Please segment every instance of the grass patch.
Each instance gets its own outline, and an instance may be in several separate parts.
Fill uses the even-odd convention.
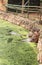
[[[37,57],[37,54],[36,45],[33,43],[21,42],[21,39],[26,38],[26,36],[28,33],[28,31],[21,27],[16,25],[14,25],[4,20],[0,20],[0,65],[38,65],[36,57]],[[12,35],[8,32],[13,31],[19,34],[20,34],[20,36],[16,35]],[[21,37],[21,35],[22,35],[22,36]]]

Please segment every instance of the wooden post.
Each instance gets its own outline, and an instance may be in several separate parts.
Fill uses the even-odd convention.
[[[24,4],[24,0],[22,0],[22,14],[24,11],[24,6],[23,8]]]
[[[7,5],[8,1],[9,0],[3,0],[4,11],[7,11],[7,9],[5,5]]]
[[[28,0],[28,6],[29,6],[30,0]],[[28,13],[28,19],[29,17],[29,12]],[[28,7],[28,11],[29,11],[29,7]]]

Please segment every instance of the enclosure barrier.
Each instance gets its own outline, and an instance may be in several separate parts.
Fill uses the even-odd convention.
[[[23,12],[21,13],[27,12],[28,13],[28,17],[29,17],[29,13],[35,13],[40,14],[40,21],[41,19],[42,11],[42,7],[40,6],[28,6],[22,5],[24,6],[20,5],[19,5],[7,4],[6,6],[5,4],[6,8],[15,9],[17,11],[18,10]],[[23,10],[22,11],[22,9],[23,9]]]

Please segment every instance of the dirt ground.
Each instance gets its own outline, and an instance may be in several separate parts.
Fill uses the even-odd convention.
[[[41,18],[42,21],[42,14],[38,13],[28,13],[30,14],[26,13],[27,14],[24,13],[22,14],[18,14],[24,17],[28,18],[32,20],[40,20],[40,18]],[[40,17],[40,16],[41,16],[41,17]]]

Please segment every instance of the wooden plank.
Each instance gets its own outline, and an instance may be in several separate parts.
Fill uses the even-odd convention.
[[[24,6],[23,8],[24,4],[24,0],[22,0],[22,14],[24,11]]]
[[[22,7],[26,8],[24,7],[29,8],[27,7],[32,8],[42,8],[42,6],[28,6],[30,5],[27,6],[23,5],[23,2],[22,5],[18,5],[8,4],[4,6],[8,6],[17,7]]]
[[[28,13],[36,13],[40,11],[38,11],[28,11]]]

